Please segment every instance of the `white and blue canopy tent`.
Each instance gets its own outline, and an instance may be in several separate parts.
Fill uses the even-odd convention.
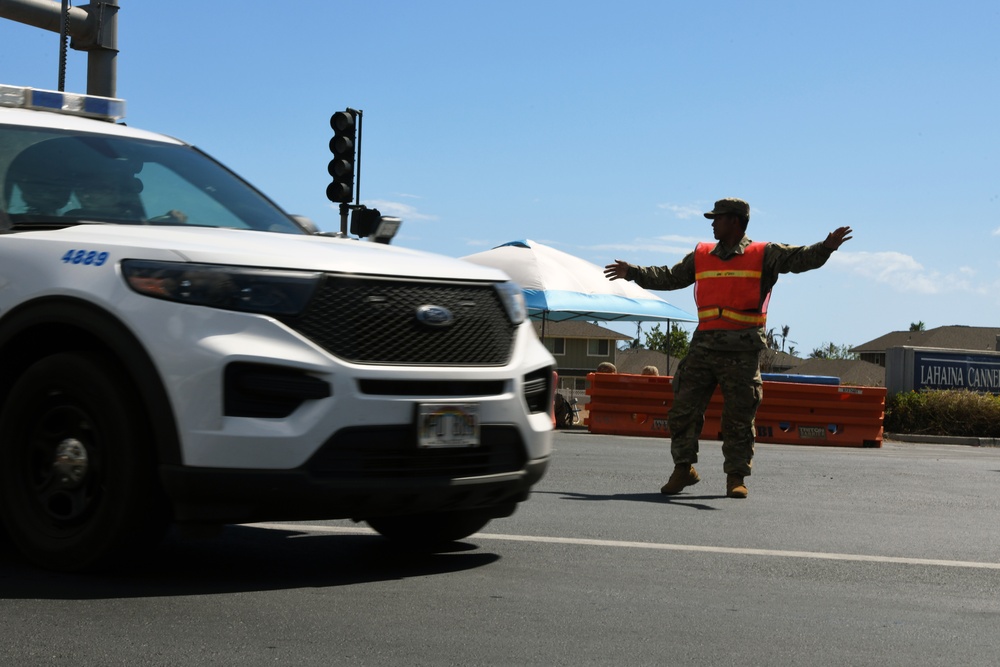
[[[462,257],[466,261],[501,269],[522,288],[530,318],[542,321],[542,339],[546,321],[584,320],[589,321],[622,322],[664,321],[669,322],[696,322],[697,318],[628,280],[608,281],[601,267],[552,247],[529,240],[507,242],[490,250]]]

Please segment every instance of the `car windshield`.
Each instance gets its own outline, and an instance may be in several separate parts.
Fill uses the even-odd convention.
[[[0,125],[0,181],[3,185],[0,222],[12,229],[59,227],[90,222],[143,225],[179,225],[233,228],[299,234],[307,233],[273,203],[226,168],[190,146],[98,134],[75,133],[30,127]]]

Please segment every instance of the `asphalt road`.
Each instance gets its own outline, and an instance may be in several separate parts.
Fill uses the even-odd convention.
[[[154,556],[113,575],[65,575],[33,570],[7,554],[0,557],[0,665],[928,665],[996,665],[1000,651],[1000,448],[890,443],[878,450],[759,445],[748,500],[726,499],[719,442],[703,443],[700,484],[671,499],[657,493],[671,468],[666,440],[601,436],[575,431],[557,433],[554,466],[515,516],[494,522],[447,553],[419,556],[393,551],[382,539],[349,522],[234,526],[212,541],[169,539]]]

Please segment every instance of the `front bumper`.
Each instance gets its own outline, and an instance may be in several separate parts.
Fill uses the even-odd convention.
[[[292,470],[253,470],[162,466],[160,472],[164,487],[173,504],[176,520],[181,523],[210,523],[221,524],[272,521],[320,520],[349,518],[362,520],[371,517],[442,511],[495,508],[497,517],[510,515],[515,504],[528,498],[531,487],[540,480],[549,465],[550,456],[528,461],[520,470],[472,477],[451,477],[430,475],[348,477],[314,472],[306,467]]]

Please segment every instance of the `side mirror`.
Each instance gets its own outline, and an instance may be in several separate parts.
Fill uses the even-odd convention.
[[[300,215],[291,215],[290,217],[309,234],[312,235],[318,234],[320,230],[316,224],[308,217]]]

